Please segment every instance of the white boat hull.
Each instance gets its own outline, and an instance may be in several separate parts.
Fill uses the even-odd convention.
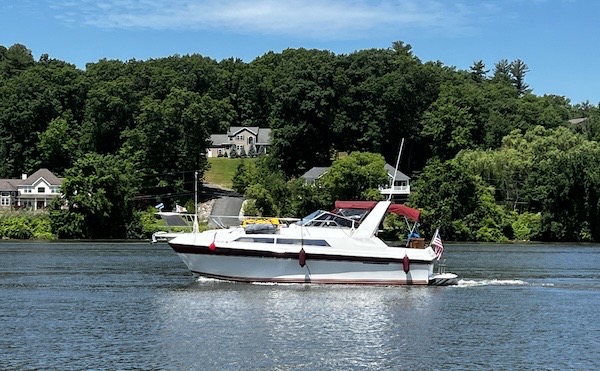
[[[265,256],[242,256],[246,251],[238,251],[218,249],[214,252],[205,247],[185,248],[181,249],[174,245],[175,250],[191,272],[195,275],[226,280],[245,282],[309,283],[334,284],[406,285],[429,285],[433,276],[433,262],[411,262],[407,273],[404,272],[404,266],[402,261],[386,262],[363,260],[359,258],[338,256],[334,258],[307,254],[304,266],[300,266],[300,259],[297,254],[281,254],[283,257]]]
[[[402,285],[410,284],[425,285],[429,284],[429,268],[423,265],[413,266],[407,275],[403,270],[402,264],[388,264],[384,267],[380,264],[373,264],[346,262],[333,263],[313,262],[307,262],[304,267],[300,267],[297,260],[287,259],[252,258],[243,258],[211,256],[202,256],[187,254],[179,254],[182,259],[192,273],[201,276],[235,281],[252,282],[305,283],[340,284],[369,284]]]

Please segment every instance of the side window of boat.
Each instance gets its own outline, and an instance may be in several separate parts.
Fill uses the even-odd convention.
[[[301,245],[324,246],[331,246],[325,240],[303,239],[305,240],[298,239],[278,238],[277,241],[278,244],[286,244]]]
[[[253,237],[240,237],[234,241],[238,242],[242,242],[261,243],[274,243],[274,239],[273,238]]]
[[[331,246],[324,240],[304,240],[304,244],[306,245],[321,246]]]
[[[280,238],[278,238],[277,241],[278,244],[292,244],[301,245],[302,243],[303,242],[299,239]]]
[[[261,243],[274,243],[274,238],[266,238],[254,237],[254,242]]]

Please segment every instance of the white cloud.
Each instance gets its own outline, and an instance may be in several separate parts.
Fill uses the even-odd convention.
[[[268,35],[306,36],[316,38],[352,39],[364,33],[377,33],[383,30],[398,31],[414,28],[455,33],[468,28],[478,16],[491,10],[480,2],[432,0],[284,0],[99,0],[53,0],[53,7],[59,12],[57,16],[66,22],[102,28],[174,30],[217,30],[235,33],[258,33]]]

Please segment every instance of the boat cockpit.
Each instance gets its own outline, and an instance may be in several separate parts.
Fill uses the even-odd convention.
[[[322,210],[318,210],[314,212],[303,218],[295,224],[302,226],[327,227],[335,227],[356,228],[358,225],[358,220],[352,217],[348,217]]]

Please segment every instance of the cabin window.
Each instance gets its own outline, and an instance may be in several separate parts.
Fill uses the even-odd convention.
[[[324,240],[306,239],[302,240],[300,239],[278,238],[277,241],[278,244],[287,244],[300,245],[321,246],[331,246]]]
[[[274,243],[274,238],[254,237],[241,237],[237,239],[234,241],[238,242],[242,242],[261,243]]]

